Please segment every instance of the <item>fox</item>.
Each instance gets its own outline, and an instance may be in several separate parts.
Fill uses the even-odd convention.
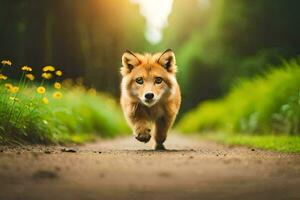
[[[122,65],[120,69],[122,78],[121,83],[121,90],[120,103],[127,122],[131,128],[134,136],[138,141],[148,143],[153,134],[155,142],[154,150],[166,150],[164,143],[167,137],[167,133],[172,126],[178,113],[181,103],[181,94],[179,85],[176,78],[177,67],[174,52],[170,49],[165,50],[167,51],[152,54],[148,53],[141,54],[139,53],[134,53],[128,50],[125,51],[122,56]]]

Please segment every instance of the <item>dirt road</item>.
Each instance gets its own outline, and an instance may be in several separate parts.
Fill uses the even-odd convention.
[[[113,140],[106,140],[84,146],[64,147],[53,147],[29,146],[14,148],[0,147],[0,200],[22,199],[56,199],[81,199],[85,200],[100,199],[106,200],[111,199],[149,199],[153,200],[158,199],[168,200],[185,199],[201,199],[205,200],[216,199],[260,199],[264,200],[271,199],[300,199],[300,154],[285,154],[269,152],[248,148],[230,147],[177,135],[170,135],[166,144],[168,151],[156,152],[151,150],[151,144],[143,144],[136,141],[132,138],[121,138]]]

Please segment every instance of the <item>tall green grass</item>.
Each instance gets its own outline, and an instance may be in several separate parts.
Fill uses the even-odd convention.
[[[294,134],[300,134],[300,68],[298,59],[283,63],[282,68],[270,71],[263,76],[259,76],[250,80],[242,80],[223,98],[202,103],[196,108],[184,116],[177,126],[178,129],[184,132],[189,132],[218,130],[231,132],[254,133],[260,134],[271,133],[275,134],[279,133]]]
[[[113,98],[105,94],[97,92],[93,89],[85,89],[82,85],[66,83],[62,84],[62,88],[53,86],[53,82],[45,79],[50,79],[50,74],[54,79],[55,71],[48,71],[48,77],[44,76],[42,80],[36,82],[25,77],[26,75],[34,72],[23,70],[20,81],[14,82],[4,75],[5,68],[10,66],[2,66],[0,73],[3,77],[0,81],[0,144],[25,143],[54,143],[77,142],[82,142],[93,139],[97,135],[103,137],[112,137],[120,134],[129,132],[128,128],[118,105]],[[36,72],[36,74],[40,74],[45,72]],[[44,88],[45,92],[39,88]]]

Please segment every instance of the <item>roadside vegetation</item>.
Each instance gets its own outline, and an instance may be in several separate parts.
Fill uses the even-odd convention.
[[[285,134],[277,135],[271,134],[257,135],[241,134],[237,134],[222,132],[215,132],[211,133],[205,133],[200,137],[207,140],[210,140],[222,143],[229,145],[240,145],[247,146],[251,148],[258,148],[276,151],[290,153],[300,153],[300,137],[298,136],[289,135]]]
[[[226,133],[220,137],[216,134],[215,138],[224,142],[236,144],[247,144],[262,147],[267,147],[271,149],[288,149],[291,151],[300,151],[300,146],[298,145],[293,148],[289,148],[289,146],[299,142],[300,130],[300,68],[298,58],[285,63],[281,68],[277,68],[270,71],[264,75],[248,80],[241,80],[227,95],[220,99],[208,101],[199,104],[197,108],[189,112],[182,118],[176,128],[185,133],[194,132],[201,132],[214,131]],[[280,142],[281,138],[288,138],[292,136],[299,139],[290,139],[295,142]],[[270,145],[270,141],[275,141],[270,139],[270,135],[278,140],[277,145]],[[263,136],[259,145],[257,145],[259,140],[259,135],[268,136],[265,142]],[[251,136],[254,140],[248,140]],[[285,137],[274,137],[282,135]],[[211,138],[215,137],[212,134]]]
[[[93,88],[88,89],[82,86],[81,82],[74,83],[70,80],[62,81],[63,72],[52,66],[45,66],[40,71],[28,66],[16,67],[10,60],[4,60],[1,62],[0,75],[0,144],[33,143],[53,143],[76,142],[78,143],[91,140],[96,136],[109,137],[128,132],[127,126],[120,109],[114,99],[104,93],[99,93]],[[13,71],[14,76],[20,76],[19,81],[13,81],[14,79],[10,79],[7,74],[12,74]]]

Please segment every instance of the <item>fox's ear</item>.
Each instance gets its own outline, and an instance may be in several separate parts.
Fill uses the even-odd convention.
[[[140,63],[140,62],[136,55],[132,52],[128,50],[126,50],[123,55],[122,57],[122,61],[121,74],[124,75],[125,75],[131,72],[132,69]]]
[[[158,60],[158,63],[164,67],[167,71],[172,73],[176,73],[177,69],[175,57],[175,55],[171,49],[168,49],[162,53]]]

